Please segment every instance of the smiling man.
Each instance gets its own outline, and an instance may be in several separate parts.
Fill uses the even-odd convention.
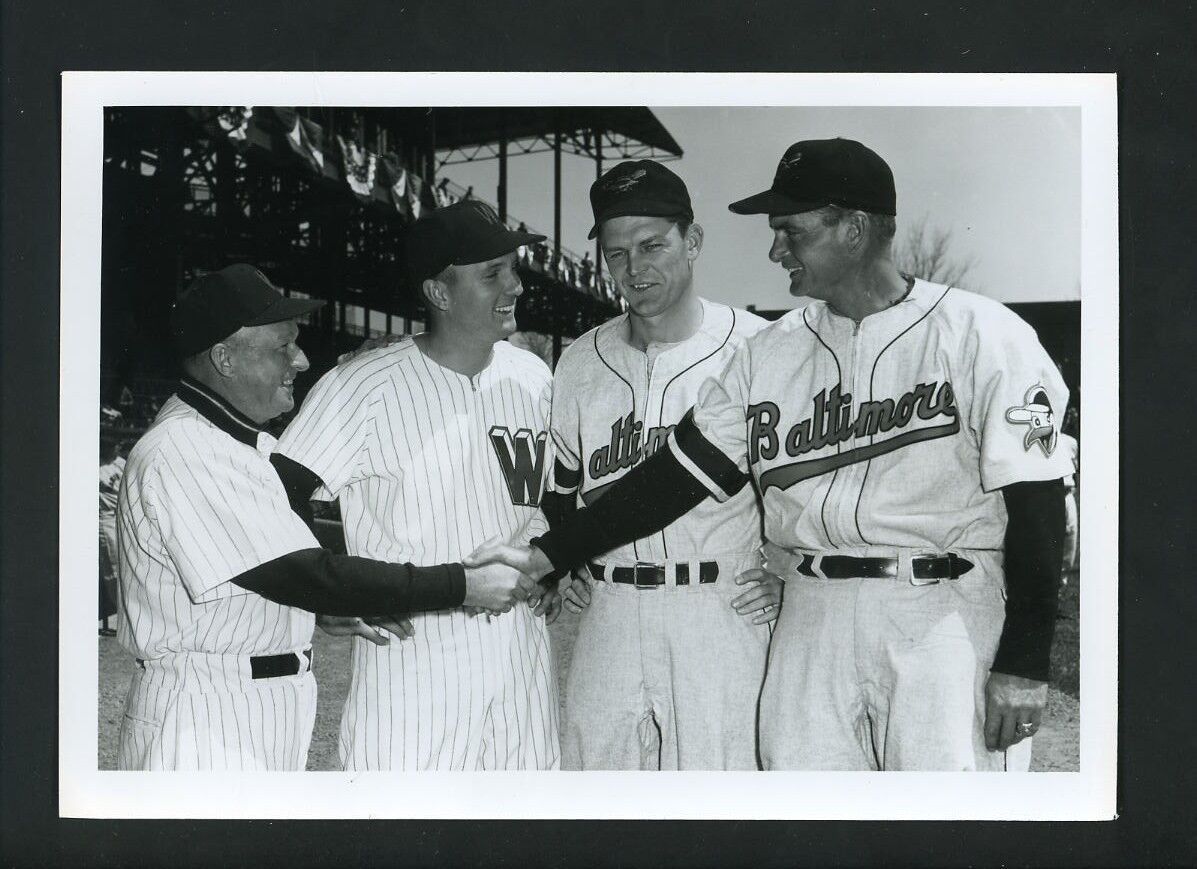
[[[710,495],[721,501],[738,497],[751,478],[762,495],[768,565],[786,578],[784,604],[774,633],[760,709],[761,761],[770,770],[1025,770],[1045,705],[1063,530],[1062,477],[1071,471],[1070,459],[1056,445],[1057,411],[1067,405],[1067,389],[1030,326],[996,301],[898,273],[892,258],[896,196],[893,174],[883,158],[857,141],[833,139],[796,142],[784,153],[769,189],[729,206],[735,213],[765,216],[773,238],[768,257],[787,271],[792,292],[817,300],[748,338],[719,378],[705,381],[693,411],[670,434],[668,445],[588,508],[509,561],[533,575],[569,566],[611,546],[659,529]]]
[[[521,543],[547,527],[539,506],[552,453],[547,440],[552,376],[541,359],[504,341],[516,329],[515,304],[523,289],[516,273],[517,248],[544,240],[544,236],[509,230],[486,204],[470,199],[437,210],[413,224],[406,236],[405,261],[409,281],[422,295],[428,314],[428,332],[353,357],[321,378],[278,443],[276,462],[291,493],[339,501],[348,552],[381,560],[430,564],[458,561],[488,539]],[[382,647],[355,636],[352,653],[352,679],[341,722],[339,756],[345,769],[546,769],[558,766],[557,698],[545,618],[547,601],[534,609],[523,604],[504,614],[477,616],[458,606],[412,616],[412,637]]]
[[[197,278],[176,301],[171,330],[185,370],[178,388],[129,455],[118,496],[119,642],[138,659],[124,709],[118,754],[120,769],[169,770],[303,770],[315,716],[316,686],[311,673],[312,611],[346,616],[390,614],[383,624],[412,611],[459,605],[507,606],[526,597],[532,582],[511,570],[444,564],[421,567],[332,554],[322,549],[292,506],[269,458],[275,441],[263,426],[293,408],[293,379],[309,365],[297,342],[297,318],[324,303],[284,297],[260,271],[247,264],[235,264]]]
[[[564,767],[580,769],[757,769],[756,705],[765,670],[770,623],[776,618],[781,583],[761,570],[760,514],[755,493],[748,486],[724,504],[706,501],[661,531],[597,554],[566,594],[568,607],[584,608],[566,689],[562,743]],[[704,239],[683,180],[655,160],[638,160],[616,164],[591,186],[594,229],[610,273],[629,310],[582,336],[565,351],[555,372],[552,429],[557,454],[552,495],[545,497],[550,519],[599,500],[610,487],[659,449],[694,402],[704,380],[719,373],[737,349],[767,322],[751,313],[705,300],[696,293],[694,271]]]

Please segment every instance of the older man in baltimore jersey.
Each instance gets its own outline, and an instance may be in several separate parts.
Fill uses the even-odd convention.
[[[767,769],[997,770],[1027,768],[1030,743],[1007,752],[1036,731],[1045,705],[1063,526],[1061,479],[1071,468],[1057,445],[1056,409],[1067,405],[1067,389],[1030,327],[1002,305],[976,295],[899,274],[891,254],[896,198],[891,170],[881,157],[857,142],[837,139],[798,142],[785,151],[770,189],[731,205],[733,212],[767,215],[773,240],[768,256],[789,273],[792,293],[817,300],[749,338],[721,378],[704,384],[693,412],[671,433],[669,445],[585,511],[511,559],[537,574],[657,530],[711,494],[723,501],[754,479],[763,496],[768,565],[787,579],[784,605],[775,631],[761,704],[761,754]]]
[[[275,440],[261,427],[293,406],[293,378],[309,366],[297,344],[297,318],[324,303],[286,298],[257,269],[240,263],[198,278],[177,301],[171,323],[185,374],[180,384],[128,458],[118,500],[120,599],[118,638],[139,664],[127,694],[117,760],[121,769],[303,770],[314,722],[316,689],[311,672],[312,611],[345,615],[398,614],[465,603],[502,607],[526,596],[532,582],[507,568],[463,568],[460,564],[416,568],[325,552],[293,510],[269,458]]]
[[[585,605],[566,686],[562,739],[563,767],[585,769],[757,769],[756,714],[772,621],[780,598],[780,581],[761,570],[760,513],[755,493],[747,486],[725,503],[704,502],[663,530],[596,556],[589,568],[592,585],[578,579],[565,596]],[[544,500],[549,519],[600,498],[609,487],[658,449],[694,402],[703,381],[719,372],[744,341],[767,323],[753,314],[703,299],[694,292],[694,266],[702,250],[703,236],[683,180],[659,162],[622,161],[592,185],[593,230],[629,311],[579,337],[563,354],[554,375],[552,429],[556,453],[553,493]]]

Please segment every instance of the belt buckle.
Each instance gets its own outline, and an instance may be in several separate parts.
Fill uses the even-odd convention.
[[[637,561],[634,567],[634,585],[639,589],[657,588],[661,583],[657,581],[657,571],[662,569],[656,564],[649,562],[641,562]],[[641,577],[643,572],[647,572],[651,580],[642,582]]]
[[[924,559],[928,559],[932,560],[940,557],[939,553],[927,552],[920,552],[911,556],[910,573],[910,583],[918,587],[936,584],[940,583],[940,579],[934,578],[922,578],[916,577],[914,564],[915,560]]]

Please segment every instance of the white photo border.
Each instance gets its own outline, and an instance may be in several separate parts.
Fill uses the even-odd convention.
[[[59,813],[66,818],[255,818],[936,819],[1101,820],[1115,818],[1117,741],[1118,429],[1118,238],[1116,77],[1108,74],[316,73],[67,72],[62,78],[62,140],[59,635]],[[1085,484],[1081,489],[1084,593],[1080,606],[1080,772],[1022,774],[924,773],[527,773],[136,773],[97,770],[98,641],[94,625],[97,549],[94,504],[99,395],[103,113],[104,106],[220,105],[384,106],[625,105],[629,94],[646,106],[1074,106],[1081,109],[1082,418],[1085,425]]]

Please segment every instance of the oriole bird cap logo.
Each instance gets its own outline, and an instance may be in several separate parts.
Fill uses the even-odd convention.
[[[604,185],[605,189],[616,192],[623,192],[634,186],[647,176],[647,171],[644,169],[638,169],[625,176],[610,179]]]

